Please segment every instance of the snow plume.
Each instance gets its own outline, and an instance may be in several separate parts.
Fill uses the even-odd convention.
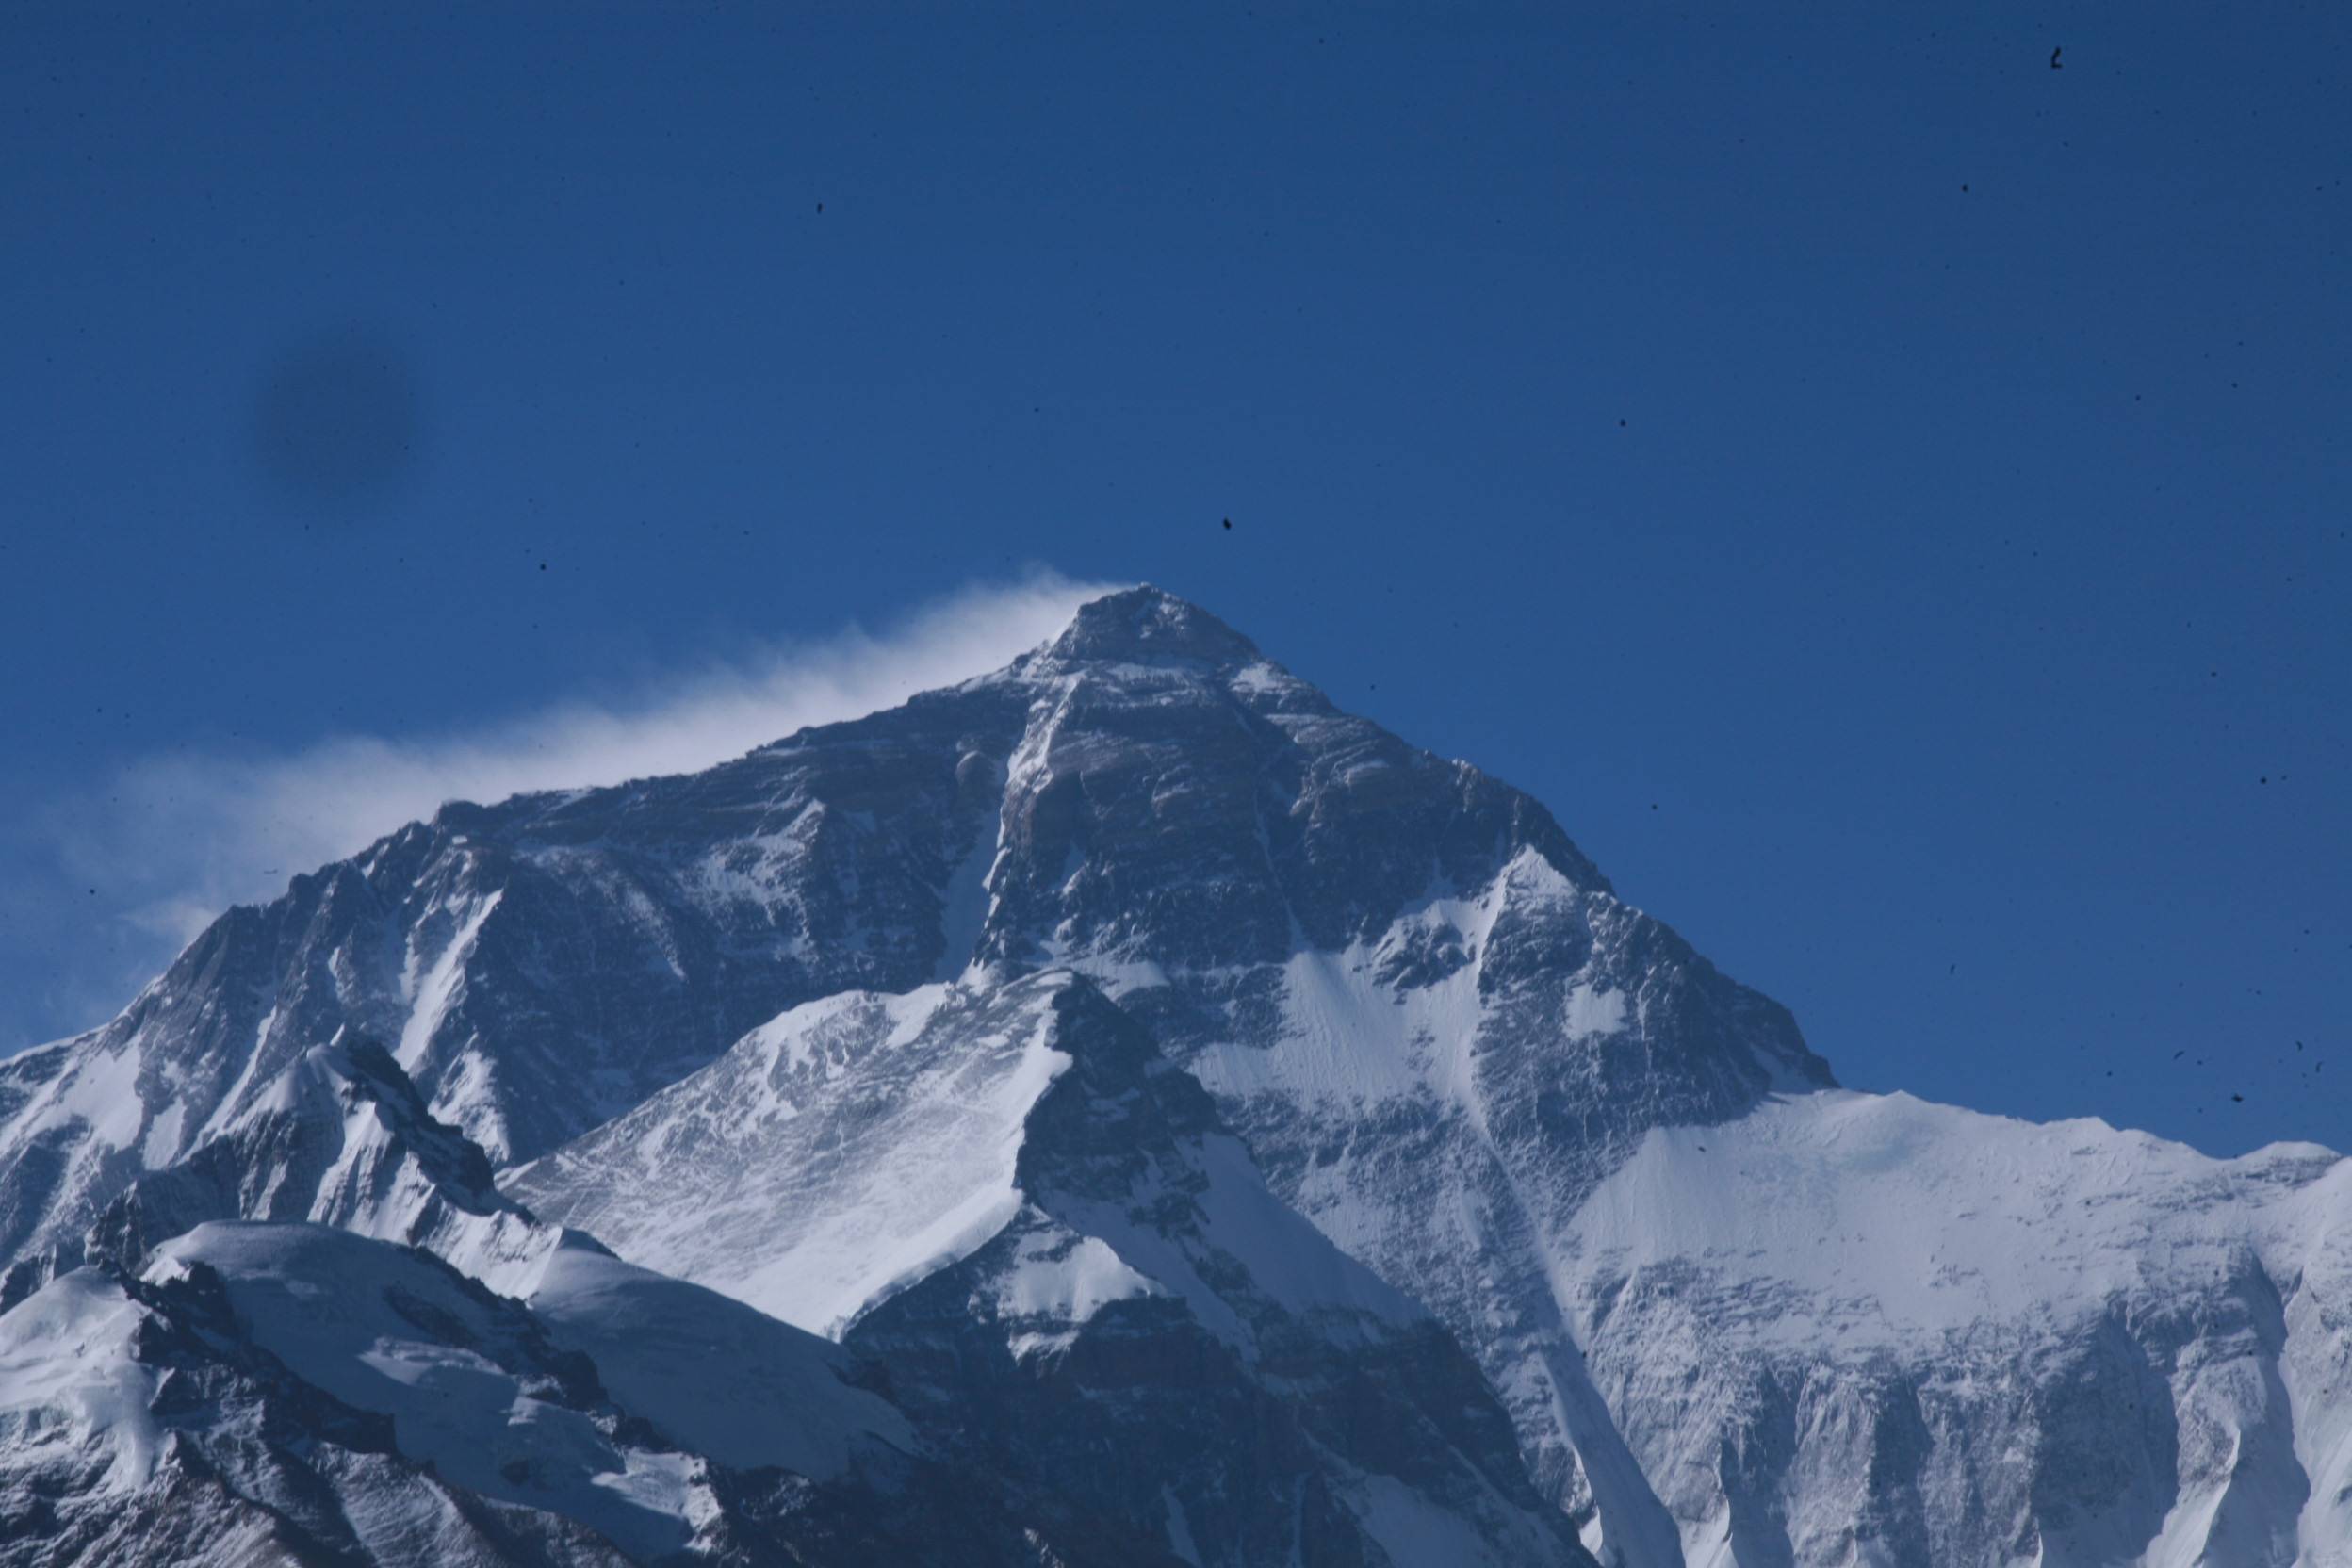
[[[809,725],[853,718],[997,667],[1058,633],[1081,603],[1113,588],[1039,571],[1010,584],[974,585],[922,607],[876,632],[853,626],[820,638],[771,644],[645,686],[633,699],[569,699],[481,728],[424,736],[335,735],[283,754],[176,754],[147,759],[54,818],[57,857],[76,880],[108,888],[118,912],[149,939],[181,945],[230,904],[273,897],[292,875],[343,857],[454,798],[488,802],[531,790],[601,785],[705,768]]]

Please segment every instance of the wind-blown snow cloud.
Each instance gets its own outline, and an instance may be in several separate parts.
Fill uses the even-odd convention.
[[[158,757],[131,767],[100,804],[61,812],[57,824],[63,862],[122,897],[122,913],[148,934],[180,945],[230,904],[272,897],[292,874],[355,853],[379,837],[455,799],[492,801],[530,790],[602,785],[707,767],[809,725],[855,717],[998,666],[1056,634],[1082,602],[1108,589],[1043,572],[1013,584],[973,587],[924,607],[877,634],[853,627],[821,639],[769,645],[667,679],[630,701],[566,701],[490,727],[423,737],[335,736],[286,755]]]

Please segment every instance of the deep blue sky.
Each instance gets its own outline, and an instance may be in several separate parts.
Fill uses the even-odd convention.
[[[144,10],[10,4],[0,17],[0,1048],[95,1022],[151,953],[116,890],[70,884],[49,825],[144,759],[297,751],[328,735],[474,727],[776,637],[882,623],[958,586],[1043,564],[1082,579],[1150,580],[1210,606],[1348,705],[1536,792],[1619,884],[1734,972],[1788,1002],[1848,1082],[2039,1117],[2092,1113],[2232,1152],[2278,1136],[2352,1142],[2352,13],[2340,5],[1622,8],[1187,8],[1184,25],[1113,24],[1076,8],[533,8]]]

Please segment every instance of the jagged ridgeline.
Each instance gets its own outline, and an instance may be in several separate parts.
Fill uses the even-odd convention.
[[[1533,799],[1347,714],[1203,610],[1146,588],[1090,602],[1058,638],[1003,669],[855,722],[806,730],[701,774],[445,809],[218,923],[112,1023],[0,1067],[0,1562],[1608,1563],[1677,1565],[2352,1563],[2352,1282],[2339,1233],[2352,1179],[2326,1151],[2282,1147],[2226,1164],[2092,1121],[2040,1127],[1838,1088],[1789,1017],[1626,904]]]

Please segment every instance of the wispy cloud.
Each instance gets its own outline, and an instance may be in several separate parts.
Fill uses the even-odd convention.
[[[878,632],[852,627],[817,639],[763,645],[649,685],[629,700],[568,700],[488,727],[425,736],[337,735],[280,755],[164,756],[139,762],[88,804],[60,808],[53,820],[59,862],[78,878],[107,888],[116,912],[158,944],[180,945],[230,904],[272,896],[291,875],[342,857],[452,799],[490,801],[529,790],[598,785],[709,766],[809,725],[857,716],[998,666],[1055,634],[1082,602],[1107,589],[1043,572],[1011,584],[975,586],[922,608]]]

